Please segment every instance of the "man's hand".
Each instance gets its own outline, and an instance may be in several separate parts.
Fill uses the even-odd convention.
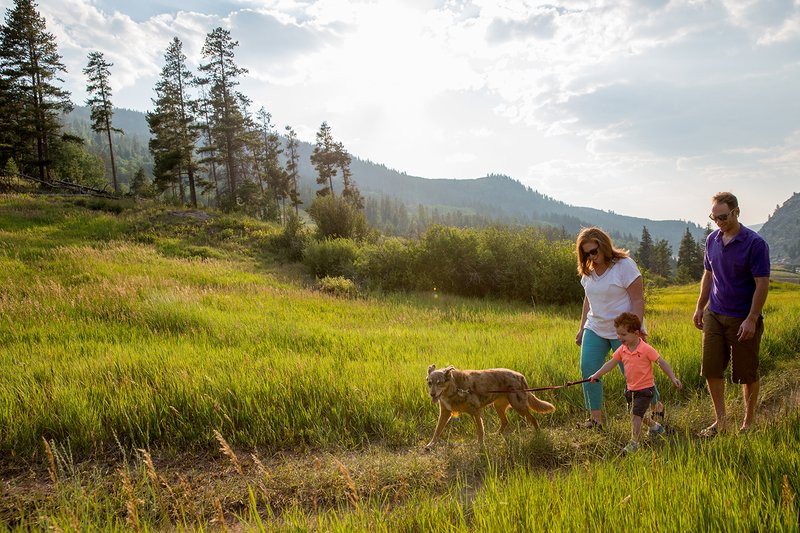
[[[703,319],[704,309],[697,308],[693,316],[693,322],[696,328],[702,330],[704,323]]]
[[[581,330],[579,330],[576,336],[575,341],[576,345],[581,346],[582,344],[582,339],[584,331],[582,328]]]
[[[742,323],[737,333],[737,337],[740,342],[743,342],[750,339],[754,336],[756,328],[756,320],[749,317],[747,317]]]
[[[675,379],[671,380],[674,386],[678,389],[682,389],[683,387],[683,385],[678,378],[673,378]]]

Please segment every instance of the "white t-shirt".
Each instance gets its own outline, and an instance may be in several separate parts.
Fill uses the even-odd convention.
[[[632,311],[631,299],[627,292],[627,288],[641,275],[634,260],[630,258],[622,258],[613,263],[603,274],[598,276],[593,270],[589,276],[583,275],[580,282],[584,288],[589,304],[589,309],[585,326],[602,338],[609,339],[616,339],[617,337],[613,322],[620,313]]]

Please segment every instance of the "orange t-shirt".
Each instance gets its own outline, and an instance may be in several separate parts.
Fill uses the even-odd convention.
[[[616,360],[622,362],[624,366],[624,373],[626,380],[628,390],[635,391],[640,390],[654,386],[654,379],[652,367],[652,363],[658,360],[660,356],[654,348],[641,340],[632,353],[629,348],[623,343],[614,353],[612,357]]]

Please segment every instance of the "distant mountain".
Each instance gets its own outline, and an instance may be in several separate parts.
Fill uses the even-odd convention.
[[[112,121],[115,128],[122,129],[127,136],[138,136],[148,141],[151,135],[144,113],[138,111],[122,108],[114,108]],[[86,106],[75,106],[74,110],[68,115],[68,121],[91,123],[91,114],[90,109]]]
[[[704,228],[694,223],[678,220],[664,220],[660,221],[628,216],[592,208],[573,206],[544,195],[507,176],[495,175],[471,179],[430,179],[408,175],[379,164],[354,157],[351,166],[354,181],[365,196],[392,197],[404,203],[410,212],[421,205],[446,211],[454,209],[486,216],[501,222],[562,227],[571,234],[577,233],[582,226],[597,225],[605,229],[625,246],[637,246],[643,229],[645,225],[654,240],[667,239],[676,255],[682,237],[687,227],[698,241],[704,234]],[[114,126],[123,129],[127,136],[141,138],[144,146],[151,135],[143,112],[115,108],[114,113]],[[301,142],[299,147],[301,187],[311,191],[316,189],[316,172],[309,160],[314,145]],[[78,123],[89,123],[89,108],[79,106],[69,115],[69,120]]]
[[[696,240],[703,239],[705,229],[695,223],[678,220],[655,221],[591,208],[573,206],[549,197],[507,176],[495,175],[472,179],[430,179],[412,176],[369,161],[353,158],[351,166],[354,180],[364,195],[390,196],[399,199],[411,209],[421,205],[445,208],[450,207],[495,218],[502,221],[538,225],[549,225],[562,226],[571,234],[577,233],[582,226],[597,225],[629,243],[638,244],[645,225],[654,240],[666,239],[676,254],[687,226]],[[303,142],[299,150],[301,155],[300,171],[305,184],[315,184],[315,172],[309,160],[313,146]]]
[[[768,242],[770,249],[770,258],[773,263],[781,264],[800,265],[800,193],[794,193],[792,197],[785,201],[770,217],[759,232]]]

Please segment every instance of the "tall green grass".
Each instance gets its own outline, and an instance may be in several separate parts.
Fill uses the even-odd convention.
[[[698,286],[678,287],[650,294],[647,320],[652,342],[687,386],[679,392],[656,372],[675,432],[666,446],[654,445],[632,459],[616,457],[629,432],[619,372],[606,379],[609,432],[577,437],[568,428],[584,413],[580,387],[539,394],[558,406],[555,414],[540,417],[543,433],[528,432],[517,417],[511,419],[516,431],[507,439],[489,435],[488,454],[463,458],[474,450],[473,421],[458,419],[449,424],[440,450],[420,464],[414,454],[362,495],[358,484],[366,481],[354,471],[357,498],[346,498],[347,486],[315,510],[301,499],[276,505],[258,485],[270,476],[258,472],[240,480],[237,496],[210,493],[198,502],[176,481],[153,481],[137,449],[177,456],[218,453],[217,431],[236,450],[255,450],[266,456],[312,450],[365,455],[419,450],[433,431],[437,410],[427,397],[424,380],[429,363],[467,368],[509,367],[523,372],[534,388],[579,379],[579,353],[574,341],[580,310],[571,306],[534,308],[500,301],[459,299],[431,292],[340,300],[288,281],[267,259],[258,239],[278,231],[246,220],[215,219],[216,237],[209,237],[164,211],[111,213],[17,196],[0,200],[0,396],[0,469],[12,470],[18,460],[46,465],[46,441],[55,460],[51,469],[59,481],[52,498],[19,503],[14,525],[67,528],[88,522],[104,529],[130,528],[129,492],[115,466],[105,473],[81,468],[82,462],[110,454],[121,458],[144,527],[205,527],[215,514],[214,497],[225,503],[225,513],[255,528],[344,530],[512,530],[545,528],[558,530],[647,526],[655,529],[702,528],[741,530],[796,530],[798,474],[798,419],[796,413],[748,439],[723,438],[709,444],[695,444],[688,435],[710,422],[711,410],[699,373],[700,334],[690,323]],[[800,350],[800,310],[798,286],[773,284],[765,312],[767,332],[763,348],[764,404],[778,402],[796,383],[780,381]],[[462,454],[434,484],[426,485],[424,469],[453,455]],[[729,387],[733,415],[741,411],[740,392]],[[497,428],[496,416],[487,413],[488,431]],[[727,508],[736,512],[733,521],[723,522]]]

